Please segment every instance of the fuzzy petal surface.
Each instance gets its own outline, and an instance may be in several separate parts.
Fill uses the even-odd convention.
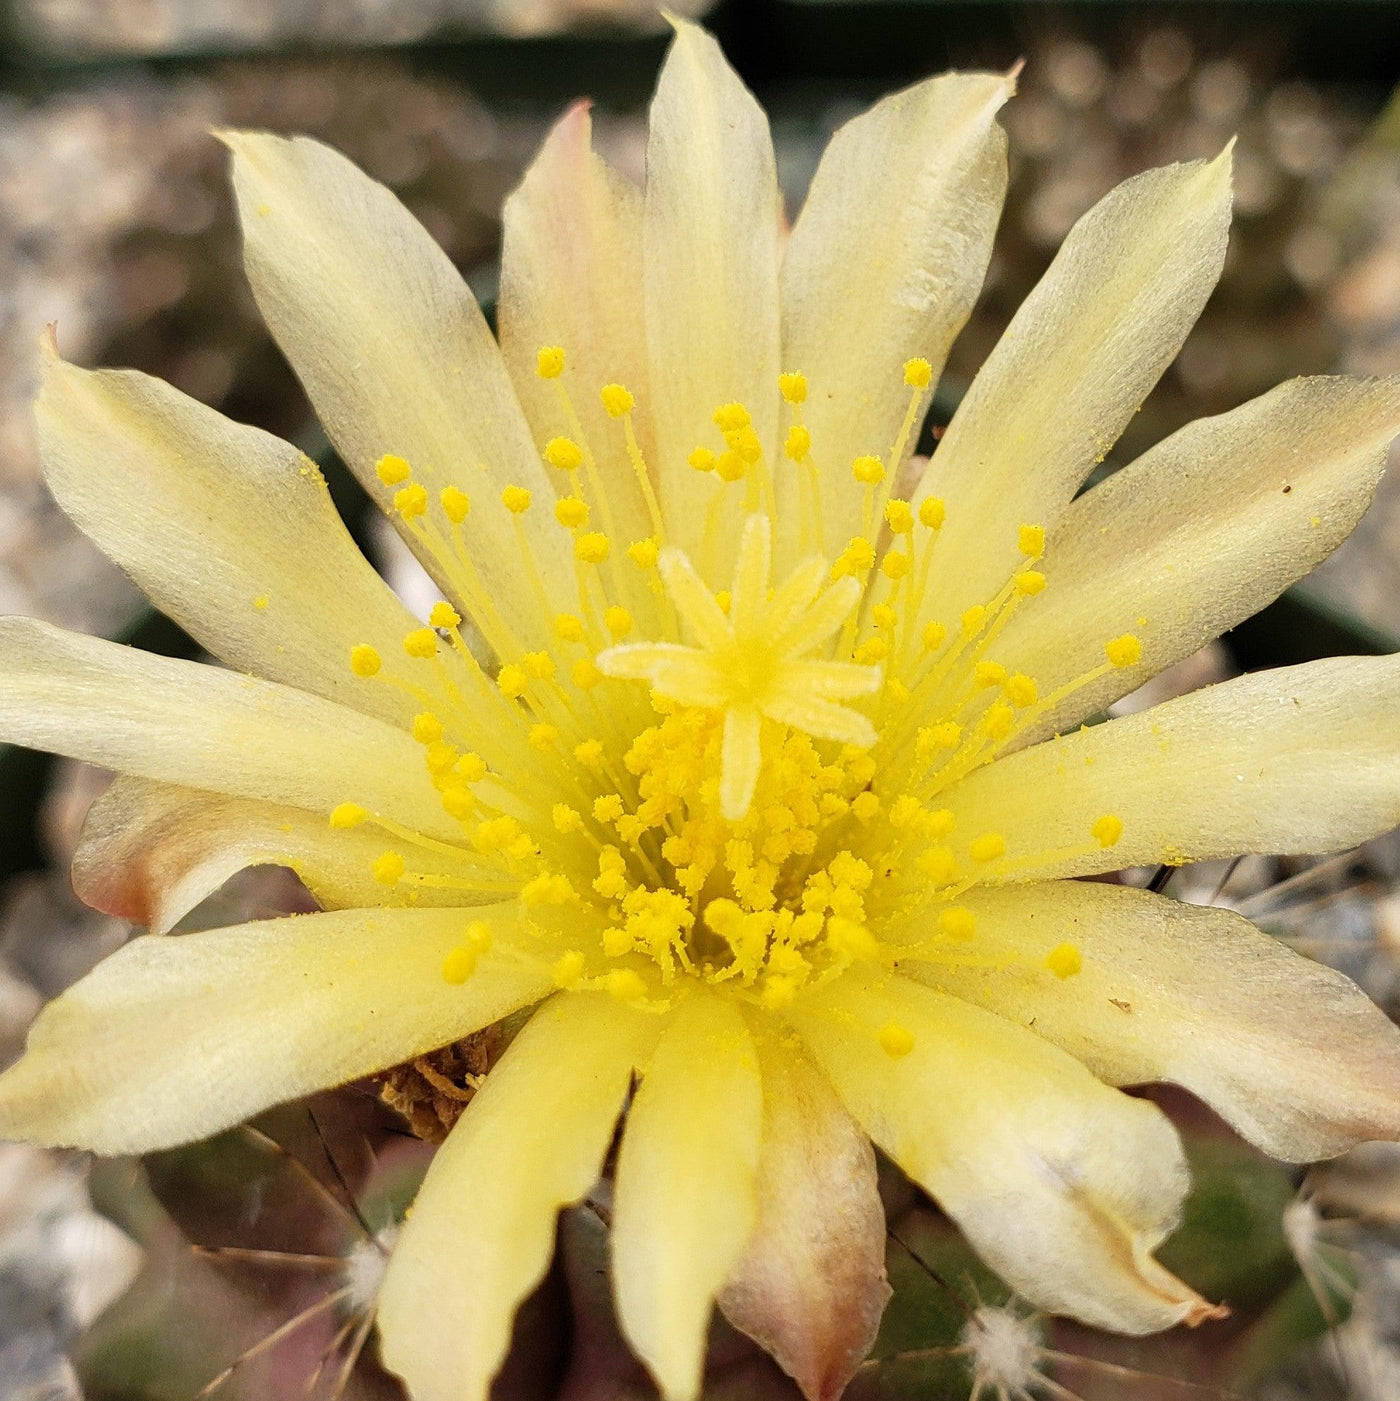
[[[1050,882],[978,892],[964,901],[977,917],[977,954],[1009,959],[1004,970],[909,964],[910,975],[1022,1024],[1070,1053],[1111,1084],[1171,1081],[1191,1090],[1264,1151],[1277,1158],[1302,1162],[1333,1156],[1369,1139],[1400,1138],[1400,1031],[1349,978],[1299,955],[1228,909],[1195,907],[1142,890],[1090,882]],[[1044,964],[1048,952],[1068,941],[1083,958],[1080,973],[1060,978]]]
[[[634,1351],[645,1362],[666,1401],[691,1401],[698,1395],[712,1305],[743,1251],[755,1223],[762,1114],[762,1089],[752,1041],[734,1001],[698,991],[683,1002],[661,1038],[631,1109],[618,1160],[613,1231],[614,1286],[620,1323]]]
[[[537,1011],[497,1064],[436,1155],[395,1247],[380,1295],[378,1321],[384,1362],[404,1379],[416,1401],[483,1401],[509,1347],[514,1311],[545,1274],[554,1250],[557,1211],[585,1196],[598,1177],[636,1065],[646,1057],[659,1029],[658,1019],[628,1012],[604,994],[582,993],[555,997]]]
[[[885,1276],[885,1221],[871,1145],[812,1061],[770,1031],[755,1034],[763,1083],[763,1126],[758,1175],[758,1216],[753,1235],[717,1301],[730,1322],[764,1347],[799,1384],[807,1401],[836,1401],[872,1346],[890,1290]]]
[[[229,666],[294,686],[394,722],[412,718],[413,699],[386,686],[367,686],[349,670],[350,649],[364,642],[392,657],[408,632],[420,625],[378,576],[345,529],[318,468],[300,450],[258,429],[237,424],[154,378],[131,371],[87,371],[65,363],[46,345],[35,413],[46,482],[63,509],[127,573],[156,605]]]
[[[342,909],[409,904],[408,886],[386,887],[372,875],[372,864],[393,841],[371,827],[332,831],[324,817],[301,809],[120,776],[90,807],[70,873],[75,891],[88,905],[163,934],[236,873],[253,866],[280,865],[293,870],[324,909]],[[500,874],[480,871],[484,889],[476,895],[460,888],[414,887],[411,903],[422,906],[460,906],[500,899]],[[414,872],[464,879],[477,869],[466,852],[457,860],[426,846],[414,850]]]
[[[441,488],[454,484],[473,500],[461,532],[490,596],[507,624],[527,641],[544,640],[544,622],[522,577],[514,520],[498,498],[505,485],[521,485],[549,503],[554,495],[494,338],[470,291],[443,251],[389,190],[364,174],[342,155],[307,137],[285,138],[259,133],[225,133],[233,154],[233,184],[243,231],[246,271],[263,318],[299,377],[326,431],[346,462],[401,529],[404,522],[391,508],[394,488],[380,481],[374,466],[387,453],[406,459],[431,500],[425,520],[442,527],[436,504]],[[544,510],[521,518],[540,572],[551,592],[567,592],[573,586],[567,539]],[[413,532],[404,529],[405,538],[440,585],[449,588],[444,566]]]
[[[738,401],[747,407],[771,471],[776,455],[779,357],[779,194],[767,116],[730,67],[712,36],[691,23],[675,20],[676,34],[660,76],[650,115],[643,217],[643,266],[646,328],[661,504],[670,541],[700,558],[708,508],[719,485],[712,475],[695,473],[686,460],[696,445],[724,446],[711,418],[718,406]],[[727,577],[737,531],[741,493],[730,490],[719,525],[720,551],[711,563],[717,577]]]
[[[482,1028],[549,991],[549,976],[524,963],[489,954],[465,985],[449,984],[442,975],[443,958],[462,941],[466,921],[461,911],[355,910],[277,919],[183,936],[144,935],[128,943],[44,1009],[31,1030],[25,1055],[0,1078],[0,1138],[18,1137],[49,1146],[77,1146],[107,1155],[148,1152],[210,1136],[277,1104],[398,1064]],[[500,942],[512,935],[518,916],[514,903],[470,912],[494,926]]]
[[[901,367],[912,356],[929,360],[934,382],[981,289],[1006,188],[1006,137],[994,118],[1015,87],[1006,75],[949,72],[888,96],[837,130],[823,156],[785,250],[781,278],[784,369],[805,372],[812,390],[803,411],[821,474],[826,551],[835,551],[860,530],[863,489],[851,476],[851,462],[865,453],[887,458],[910,402]],[[780,467],[780,555],[795,558],[799,478],[789,463]]]
[[[1006,1020],[898,976],[852,973],[790,1008],[788,1016],[862,1128],[954,1219],[982,1258],[1013,1288],[1036,1306],[1125,1333],[1145,1333],[1210,1316],[1210,1305],[1152,1260],[1151,1253],[1176,1225],[1189,1178],[1176,1131],[1157,1107],[1107,1087],[1070,1056]],[[879,1033],[893,1024],[912,1036],[912,1046],[897,1056],[885,1051]]]
[[[961,842],[993,830],[1006,840],[1006,859],[987,868],[987,879],[1043,880],[1161,862],[1175,864],[1243,853],[1319,853],[1340,850],[1388,830],[1400,820],[1400,711],[1393,700],[1400,677],[1400,656],[1335,658],[1243,676],[1132,715],[1036,745],[983,768],[945,794]],[[1089,837],[1093,823],[1106,814],[1122,820],[1122,839],[1105,848]]]
[[[421,748],[401,729],[301,691],[200,664],[165,658],[22,618],[0,618],[0,738],[138,776],[327,814],[342,801],[355,801],[436,835],[459,839],[461,830],[442,810],[423,764]]]
[[[1012,619],[995,651],[1008,668],[1035,676],[1045,694],[1100,665],[1106,640],[1131,632],[1143,642],[1142,664],[1110,673],[1045,714],[1025,742],[1078,724],[1145,680],[1255,613],[1323,560],[1349,534],[1369,505],[1385,464],[1388,444],[1400,429],[1400,381],[1317,377],[1290,381],[1233,411],[1189,424],[1071,504],[1047,546],[1042,569],[1050,582],[1045,596]]]
[[[1019,524],[1052,527],[1096,462],[1101,461],[1178,351],[1220,276],[1230,219],[1230,153],[1214,160],[1151,169],[1118,185],[1076,223],[1041,282],[1025,300],[959,406],[916,493],[916,506],[927,494],[945,498],[948,517],[940,535],[924,614],[954,621],[965,608],[993,596],[1016,563]]]

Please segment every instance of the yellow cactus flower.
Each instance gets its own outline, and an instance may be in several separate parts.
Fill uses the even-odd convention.
[[[382,1356],[419,1401],[481,1401],[507,1352],[515,1310],[547,1270],[558,1211],[595,1187],[621,1117],[610,1247],[620,1326],[669,1401],[695,1397],[713,1307],[763,1344],[814,1401],[837,1397],[871,1343],[888,1292],[872,1139],[946,1210],[993,1269],[1037,1307],[1131,1333],[1210,1318],[1213,1306],[1154,1261],[1189,1186],[1178,1135],[1156,1105],[1117,1088],[1157,1080],[1182,1084],[1269,1153],[1302,1162],[1400,1133],[1400,1032],[1352,985],[1226,912],[1079,877],[1142,863],[1342,849],[1389,828],[1400,814],[1400,660],[1347,657],[1248,677],[1089,729],[1080,722],[1267,602],[1331,551],[1363,513],[1400,420],[1397,382],[1307,378],[1180,431],[1082,496],[1077,493],[1174,356],[1221,272],[1229,215],[1229,154],[1133,177],[1084,215],[986,363],[917,481],[910,458],[938,373],[982,283],[1005,182],[1004,75],[950,73],[885,99],[835,134],[791,233],[783,231],[767,119],[702,29],[680,23],[653,103],[644,189],[593,155],[587,106],[568,111],[506,207],[498,344],[449,260],[387,190],[314,140],[227,134],[252,289],[334,443],[434,578],[443,601],[425,626],[357,554],[316,468],[293,448],[136,373],[77,370],[46,346],[37,416],[47,480],[66,511],[227,669],[165,659],[16,618],[0,624],[0,736],[118,771],[90,818],[73,876],[86,900],[150,927],[50,1005],[0,1086],[0,1134],[105,1153],[145,1152],[218,1132],[276,1103],[405,1063],[524,1010],[523,1024],[437,1153],[378,1292]],[[163,932],[240,866],[272,862],[298,871],[324,912],[165,939]]]

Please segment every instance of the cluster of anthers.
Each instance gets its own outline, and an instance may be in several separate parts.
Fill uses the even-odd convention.
[[[978,954],[976,916],[959,900],[978,883],[999,881],[1120,840],[1121,819],[1105,812],[1074,851],[1011,852],[998,831],[961,831],[939,795],[1000,755],[1073,692],[1142,656],[1133,634],[1107,641],[1100,665],[1051,693],[996,660],[997,641],[1013,614],[1045,591],[1043,527],[1019,526],[1020,564],[993,597],[948,621],[921,621],[945,506],[932,494],[906,500],[891,493],[927,404],[932,367],[919,358],[903,365],[909,411],[887,455],[857,457],[850,471],[864,489],[862,530],[830,558],[814,444],[802,416],[808,382],[796,371],[779,377],[788,420],[782,466],[769,466],[746,407],[729,402],[714,409],[715,438],[689,455],[692,469],[716,478],[699,567],[669,543],[634,420],[635,396],[619,383],[600,389],[619,443],[589,444],[566,386],[564,350],[541,348],[536,372],[557,387],[562,432],[541,449],[563,485],[551,503],[516,485],[483,502],[450,485],[433,501],[404,458],[386,454],[376,466],[399,514],[456,603],[440,602],[393,659],[361,644],[347,660],[363,683],[406,688],[422,706],[412,726],[445,811],[461,828],[458,842],[409,829],[348,800],[330,815],[333,829],[375,824],[392,840],[373,864],[373,876],[406,903],[496,901],[514,896],[558,988],[602,988],[631,1005],[667,1008],[692,978],[727,987],[775,1012],[860,961],[892,967],[900,960],[1005,968],[1006,954]],[[465,546],[461,525],[473,510],[504,511],[514,518],[522,576],[530,582],[547,646],[527,647],[498,612]],[[572,539],[575,591],[565,598],[547,590],[521,518],[545,510]],[[649,537],[617,539],[598,454],[626,454],[651,520]],[[769,580],[777,469],[794,473],[804,559],[776,589]],[[731,589],[714,593],[707,582],[729,493],[742,491],[745,518]],[[487,922],[475,921],[441,968],[447,982],[466,982],[493,937]],[[1049,952],[1048,969],[1063,978],[1081,970],[1079,949],[1067,943]],[[894,1023],[877,1032],[892,1057],[912,1049],[912,1034]],[[500,660],[494,676],[476,657],[481,642]]]

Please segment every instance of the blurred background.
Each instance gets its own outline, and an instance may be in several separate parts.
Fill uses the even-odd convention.
[[[489,310],[495,294],[500,205],[550,123],[575,94],[592,95],[600,149],[640,175],[646,102],[667,39],[646,0],[0,0],[0,613],[25,613],[176,655],[197,653],[55,510],[39,480],[28,411],[39,328],[55,320],[65,355],[151,371],[231,415],[290,437],[324,464],[355,535],[390,577],[411,591],[414,575],[331,454],[244,287],[217,126],[314,133],[395,189],[450,253]],[[937,0],[682,0],[673,8],[706,19],[770,113],[791,215],[832,129],[878,94],[941,68],[1026,64],[1020,95],[1004,113],[1011,137],[1012,189],[984,299],[956,348],[932,418],[939,424],[1074,220],[1116,182],[1148,165],[1212,154],[1237,135],[1236,226],[1223,281],[1199,326],[1105,470],[1192,418],[1227,408],[1298,372],[1400,373],[1400,4],[1321,0],[1309,4],[941,3]],[[382,1246],[423,1170],[437,1125],[432,1097],[393,1113],[368,1084],[266,1115],[253,1130],[142,1161],[100,1163],[0,1144],[0,1398],[180,1401],[195,1397],[395,1397],[398,1388],[375,1367],[365,1308]],[[1264,1398],[1400,1398],[1400,1155],[1373,1149],[1307,1176],[1263,1161],[1185,1096],[1163,1097],[1186,1134],[1200,1185],[1166,1261],[1235,1314],[1194,1336],[1129,1342],[1038,1319],[1046,1376],[1082,1399],[1247,1395]],[[79,766],[0,748],[0,1065],[13,1058],[36,1011],[131,932],[77,904],[65,872],[83,815],[104,777]],[[1124,877],[1241,908],[1298,949],[1344,969],[1392,1012],[1400,1011],[1400,844],[1387,839],[1326,863],[1262,860]],[[1400,646],[1400,476],[1394,475],[1358,534],[1309,582],[1127,703],[1131,706],[1251,668]],[[968,1397],[971,1380],[947,1350],[975,1305],[1006,1296],[925,1202],[887,1173],[893,1302],[874,1358],[852,1386],[854,1398]],[[600,1216],[583,1208],[564,1219],[558,1265],[523,1315],[501,1397],[586,1400],[652,1395],[618,1341],[609,1309]],[[717,1325],[709,1397],[792,1398],[797,1393],[756,1350]],[[190,920],[204,926],[307,907],[289,873],[261,869],[238,879]]]

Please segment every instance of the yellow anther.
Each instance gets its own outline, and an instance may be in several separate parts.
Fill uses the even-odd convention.
[[[582,830],[583,826],[583,818],[579,812],[566,804],[558,803],[551,808],[551,818],[556,831],[565,835]]]
[[[885,467],[880,458],[872,455],[864,455],[856,458],[852,464],[852,475],[856,481],[869,485],[876,485],[883,481],[885,474]]]
[[[543,872],[521,887],[520,895],[523,902],[528,908],[543,905],[563,905],[573,898],[576,893],[565,875],[549,872]]]
[[[879,1030],[878,1039],[882,1050],[890,1057],[896,1059],[902,1058],[911,1053],[915,1045],[915,1037],[908,1029],[898,1023],[890,1022]]]
[[[528,736],[528,741],[531,747],[539,751],[544,752],[553,748],[557,742],[559,734],[557,727],[551,724],[539,723],[531,727]]]
[[[635,397],[624,385],[612,383],[604,386],[600,392],[601,400],[606,412],[612,417],[617,418],[631,411],[636,405]]]
[[[1025,570],[1017,573],[1014,577],[1014,585],[1017,592],[1023,596],[1035,596],[1044,590],[1047,582],[1046,577],[1043,573],[1033,570]]]
[[[940,931],[947,937],[960,940],[969,940],[975,936],[977,921],[972,911],[960,906],[952,906],[942,911],[939,916]]]
[[[604,623],[613,638],[620,639],[628,635],[632,630],[634,623],[632,615],[625,607],[615,605],[608,608],[604,615]]]
[[[916,741],[916,751],[921,758],[928,758],[940,750],[956,748],[961,738],[961,727],[955,722],[948,721],[920,729]]]
[[[797,985],[792,978],[781,974],[768,974],[764,979],[759,994],[759,999],[762,1006],[769,1011],[779,1011],[793,1004],[796,997]]]
[[[591,658],[586,657],[576,660],[571,670],[572,680],[577,687],[585,691],[590,690],[599,684],[603,678],[602,673]]]
[[[1015,673],[1006,680],[1005,693],[1009,701],[1018,708],[1024,709],[1036,703],[1038,699],[1038,686],[1032,678],[1022,673]]]
[[[503,488],[501,496],[502,503],[508,511],[517,515],[522,514],[529,508],[532,498],[532,494],[528,489],[513,485]]]
[[[406,520],[417,518],[427,512],[428,496],[426,489],[420,484],[414,483],[401,488],[394,494],[393,503],[395,510]]]
[[[345,802],[336,806],[329,815],[330,828],[342,830],[357,827],[367,820],[369,814],[367,809],[355,802]]]
[[[588,564],[599,565],[607,560],[610,550],[609,538],[601,532],[591,532],[578,537],[575,541],[574,553],[577,559]]]
[[[551,439],[546,443],[543,454],[546,461],[552,466],[562,471],[573,472],[582,466],[584,460],[582,450],[578,444],[568,437],[559,436]]]
[[[880,800],[874,792],[867,790],[857,795],[852,801],[851,808],[853,813],[862,824],[868,824],[878,814],[880,806]]]
[[[556,615],[553,621],[554,631],[561,640],[568,642],[577,642],[582,639],[584,631],[582,620],[575,615],[566,613],[561,613]]]
[[[715,464],[715,469],[722,482],[731,483],[742,480],[747,474],[748,464],[738,451],[730,449],[720,455]]]
[[[450,630],[458,627],[462,620],[460,614],[449,604],[444,601],[439,601],[433,605],[429,617],[430,624],[435,628]]]
[[[371,870],[375,880],[386,885],[394,885],[403,875],[406,868],[404,857],[398,852],[391,850],[385,852],[371,863]]]
[[[355,675],[364,678],[374,677],[382,668],[382,660],[379,653],[374,647],[367,644],[359,644],[351,648],[350,661],[351,668]]]
[[[872,610],[872,621],[877,630],[885,632],[892,632],[897,624],[898,616],[896,610],[888,604],[876,604]]]
[[[450,816],[459,821],[464,821],[472,816],[476,808],[476,799],[466,784],[452,783],[441,791],[441,804]]]
[[[386,486],[398,485],[408,480],[411,475],[410,464],[401,456],[387,454],[380,457],[376,463],[375,469],[377,477]]]
[[[586,524],[589,516],[588,505],[578,497],[566,496],[555,502],[554,514],[559,524],[569,529],[576,529]]]
[[[728,616],[731,610],[732,604],[732,593],[728,590],[720,590],[715,594],[716,604],[724,615]]]
[[[459,525],[465,520],[470,511],[470,500],[467,494],[456,487],[449,485],[441,490],[439,498],[442,509],[452,524]]]
[[[502,667],[497,678],[497,685],[502,694],[511,699],[517,699],[523,695],[528,685],[528,677],[522,667],[512,663]]]
[[[488,767],[483,759],[478,755],[472,752],[466,752],[456,759],[453,765],[453,770],[467,783],[479,782],[488,773]]]
[[[417,659],[430,659],[436,655],[439,642],[437,634],[432,627],[423,627],[408,633],[403,640],[403,647],[406,654]]]
[[[269,595],[265,594],[258,594],[252,601],[253,608],[259,611],[265,611],[270,605],[271,600]]]
[[[762,445],[757,433],[752,427],[748,426],[726,437],[729,444],[747,466],[752,466],[758,462],[762,455]]]
[[[602,795],[595,799],[592,806],[592,810],[595,820],[604,823],[614,822],[621,816],[624,810],[623,798],[618,794],[614,793]]]
[[[977,663],[974,669],[974,675],[976,684],[983,687],[1000,686],[1007,680],[1007,673],[1004,666],[994,661],[986,660]]]
[[[861,535],[852,538],[833,564],[830,575],[833,580],[868,571],[874,564],[874,548],[870,541]]]
[[[713,420],[722,433],[736,432],[751,425],[751,416],[742,403],[732,402],[720,406],[714,411]]]
[[[999,859],[1005,854],[1006,844],[1003,836],[996,832],[988,832],[977,837],[969,844],[969,854],[973,860],[984,863]]]
[[[604,752],[602,743],[596,739],[588,739],[577,744],[573,751],[573,757],[579,762],[590,768],[600,768]]]
[[[569,950],[556,961],[552,970],[552,980],[558,988],[567,990],[576,986],[583,975],[585,964],[584,956],[576,950]]]
[[[884,637],[876,636],[868,639],[857,648],[853,654],[855,663],[869,665],[877,663],[889,655],[890,647],[889,643]]]
[[[659,542],[652,536],[632,543],[628,548],[627,553],[629,557],[636,566],[645,570],[656,566],[659,555]]]
[[[1142,648],[1139,639],[1130,632],[1112,640],[1105,645],[1105,652],[1108,660],[1114,667],[1123,668],[1134,666],[1141,660]]]
[[[908,502],[895,497],[886,503],[885,518],[892,532],[896,534],[906,534],[912,532],[914,521],[913,512]]]
[[[962,633],[965,638],[971,638],[979,632],[984,624],[988,612],[984,605],[977,604],[970,607],[961,616],[960,624]]]
[[[477,954],[466,947],[455,947],[448,952],[441,965],[441,975],[444,981],[452,985],[461,985],[468,981],[475,971],[477,962]]]
[[[799,463],[805,460],[810,453],[812,441],[810,432],[805,426],[795,424],[790,427],[784,443],[784,453],[789,459]]]
[[[561,375],[565,366],[565,352],[561,346],[543,346],[537,351],[536,372],[541,379],[554,379]]]
[[[617,1000],[624,1002],[634,1002],[646,997],[646,986],[639,974],[631,969],[613,969],[608,972],[604,980],[606,991]]]
[[[864,925],[849,918],[834,916],[827,921],[826,943],[838,955],[861,961],[872,961],[878,957],[879,947],[877,940]]]
[[[955,813],[948,809],[937,809],[926,813],[922,816],[920,824],[922,835],[931,839],[941,839],[950,834],[956,825]]]
[[[1091,834],[1101,847],[1110,848],[1118,843],[1123,833],[1123,822],[1117,815],[1105,814],[1092,823]]]
[[[910,556],[904,551],[891,551],[886,555],[881,564],[881,571],[889,580],[898,580],[907,576],[910,571]]]
[[[943,498],[926,497],[920,505],[918,514],[920,523],[927,528],[934,530],[940,529],[946,519],[946,508]]]
[[[808,391],[808,383],[805,375],[800,372],[785,372],[780,374],[778,382],[782,398],[791,405],[798,405],[806,401]]]
[[[958,868],[953,852],[945,846],[927,848],[918,858],[917,864],[921,872],[927,876],[936,888],[953,884],[958,878]]]
[[[921,357],[915,357],[906,361],[903,367],[904,381],[907,386],[918,388],[927,388],[932,378],[932,367],[929,361]]]
[[[946,639],[947,629],[941,622],[931,621],[924,626],[921,636],[922,644],[925,650],[931,651],[941,647]]]
[[[426,745],[424,756],[429,771],[435,775],[443,775],[453,768],[459,756],[454,745],[441,740]]]
[[[982,730],[987,736],[995,741],[1001,741],[1009,735],[1014,726],[1015,715],[1011,706],[1002,701],[998,701],[989,707],[982,717],[980,724]]]
[[[1045,530],[1043,526],[1022,524],[1019,528],[1018,535],[1018,548],[1024,555],[1034,558],[1043,553],[1045,545]]]
[[[1081,952],[1075,944],[1066,942],[1059,945],[1048,954],[1045,961],[1046,967],[1060,979],[1066,979],[1081,972],[1083,964]]]
[[[715,453],[710,449],[699,445],[689,454],[688,463],[696,472],[707,473],[715,470],[717,461]]]
[[[551,655],[546,650],[528,652],[521,657],[521,664],[529,676],[538,680],[548,679],[556,673],[557,666]]]

